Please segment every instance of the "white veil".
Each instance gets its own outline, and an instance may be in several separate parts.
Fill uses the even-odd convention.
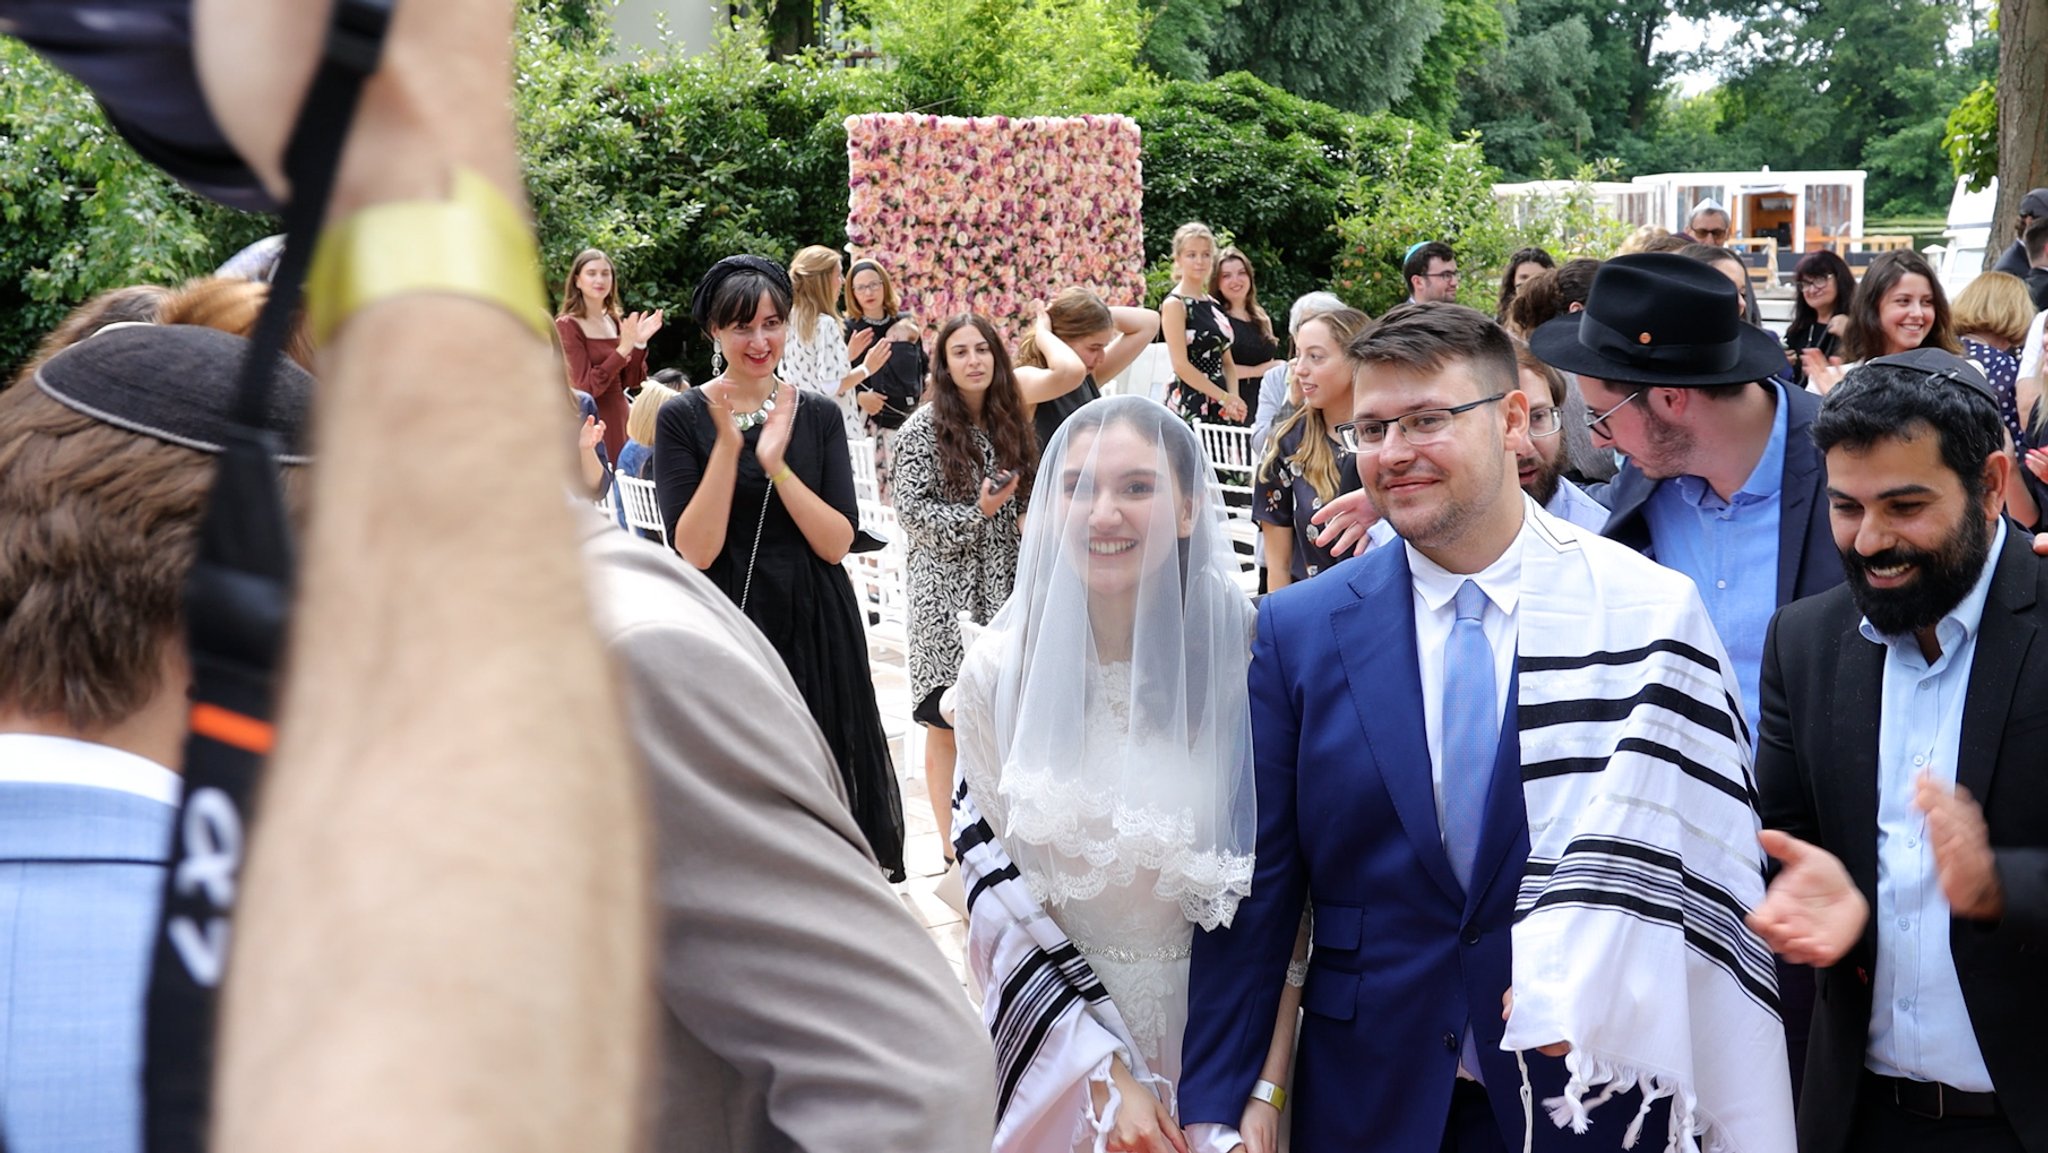
[[[1000,759],[998,798],[1005,848],[1042,904],[1091,899],[1109,886],[1144,885],[1204,929],[1228,924],[1250,885],[1256,828],[1246,676],[1253,608],[1235,581],[1237,565],[1198,442],[1189,427],[1156,401],[1115,396],[1090,403],[1066,420],[1044,454],[1031,500],[1014,592],[992,623],[975,662],[991,682],[986,717],[963,716],[963,723],[989,725],[992,740],[975,742]]]

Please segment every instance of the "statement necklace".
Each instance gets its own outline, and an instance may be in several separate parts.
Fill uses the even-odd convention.
[[[732,412],[731,419],[736,428],[743,433],[763,424],[776,408],[775,399],[775,391],[771,390],[768,396],[756,411],[745,413]]]

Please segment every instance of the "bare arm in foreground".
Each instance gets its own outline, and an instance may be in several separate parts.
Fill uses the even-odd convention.
[[[559,368],[546,342],[498,307],[455,296],[404,296],[358,312],[323,352],[314,495],[278,743],[258,814],[223,1011],[215,1147],[235,1151],[628,1149],[650,1021],[647,862],[638,763],[628,755],[611,677],[591,628],[565,493],[568,474],[532,463],[564,460]],[[408,0],[398,6],[382,74],[367,92],[343,167],[334,218],[380,201],[445,198],[455,166],[472,168],[523,205],[509,109],[512,0]],[[271,178],[323,29],[325,5],[286,0],[198,0],[194,15],[206,95],[237,147]]]

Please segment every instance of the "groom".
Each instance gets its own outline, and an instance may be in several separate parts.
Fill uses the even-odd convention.
[[[1231,928],[1196,934],[1179,1103],[1191,1148],[1226,1153],[1259,1079],[1304,901],[1313,907],[1313,942],[1293,1087],[1293,1145],[1309,1150],[1519,1150],[1530,1126],[1537,1149],[1619,1149],[1646,1128],[1655,1150],[1680,1129],[1710,1131],[1736,1150],[1790,1150],[1792,1112],[1769,955],[1739,921],[1763,893],[1745,730],[1727,660],[1690,582],[1624,548],[1549,517],[1520,493],[1515,452],[1529,421],[1509,339],[1491,320],[1461,305],[1403,305],[1353,342],[1356,420],[1339,430],[1373,499],[1404,539],[1264,601],[1250,676],[1259,808],[1256,879]],[[1503,1001],[1512,983],[1518,997],[1504,1047]],[[1522,1067],[1519,1049],[1535,1094],[1525,1114]]]

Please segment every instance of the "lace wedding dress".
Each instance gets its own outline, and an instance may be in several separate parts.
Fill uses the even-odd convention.
[[[1087,959],[1122,1016],[1142,1059],[1153,1073],[1177,1084],[1186,1016],[1189,960],[1196,922],[1211,924],[1250,883],[1251,859],[1191,849],[1198,814],[1213,802],[1215,769],[1195,764],[1186,742],[1145,734],[1145,724],[1133,722],[1129,664],[1098,665],[1089,676],[1081,770],[1005,764],[983,742],[989,731],[977,714],[985,709],[993,645],[979,645],[963,667],[957,703],[963,770],[986,815],[1040,905]]]

